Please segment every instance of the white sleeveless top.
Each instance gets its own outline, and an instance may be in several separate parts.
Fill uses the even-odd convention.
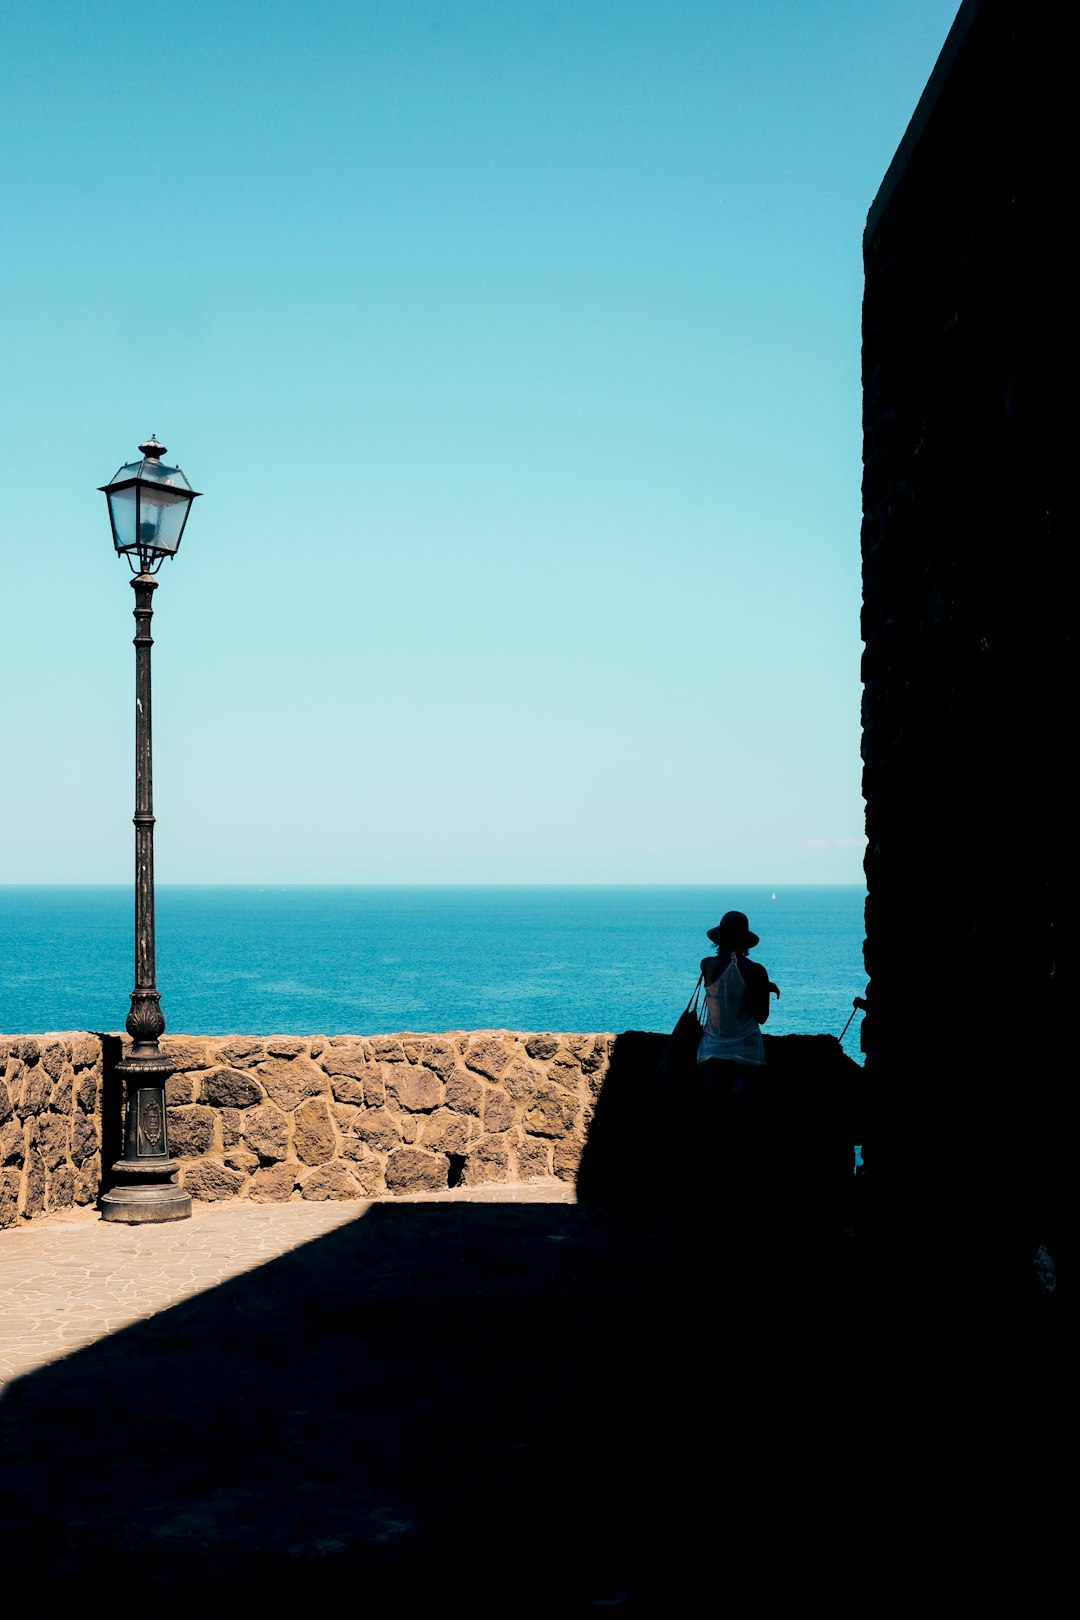
[[[749,1065],[762,1066],[766,1063],[763,1038],[760,1027],[749,1006],[749,993],[738,967],[737,955],[733,953],[729,964],[714,982],[706,986],[706,1025],[698,1048],[697,1059],[699,1063],[711,1058],[717,1058]]]

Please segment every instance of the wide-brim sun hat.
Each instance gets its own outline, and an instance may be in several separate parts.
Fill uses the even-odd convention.
[[[707,936],[714,944],[746,949],[750,949],[760,943],[759,937],[750,930],[746,915],[738,911],[729,911],[721,919],[717,926],[707,931]]]

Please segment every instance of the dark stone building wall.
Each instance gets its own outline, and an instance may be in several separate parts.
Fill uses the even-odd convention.
[[[882,1230],[919,1291],[940,1287],[960,1299],[1031,1288],[1034,1267],[1064,1263],[1065,1104],[1073,1064],[1066,1043],[1073,982],[1076,873],[1073,800],[1073,590],[1063,493],[1069,473],[1066,246],[1068,218],[1064,132],[1065,15],[1044,4],[966,0],[869,216],[864,240],[863,755],[868,847],[866,1073],[875,1111],[863,1152]]]

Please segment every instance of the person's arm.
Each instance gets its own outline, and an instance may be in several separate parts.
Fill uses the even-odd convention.
[[[749,993],[749,1001],[751,1013],[759,1024],[765,1024],[769,1015],[769,997],[772,986],[765,968],[760,964],[744,958],[739,964]]]

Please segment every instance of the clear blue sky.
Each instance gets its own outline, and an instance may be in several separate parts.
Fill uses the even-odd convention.
[[[0,15],[4,475],[0,487],[3,708],[0,882],[130,882],[132,869],[134,628],[127,565],[112,554],[102,485],[153,431],[204,494],[156,595],[153,675],[158,882],[862,882],[859,728],[861,234],[867,211],[952,23],[958,0],[188,0],[160,9],[106,0],[5,0]]]

